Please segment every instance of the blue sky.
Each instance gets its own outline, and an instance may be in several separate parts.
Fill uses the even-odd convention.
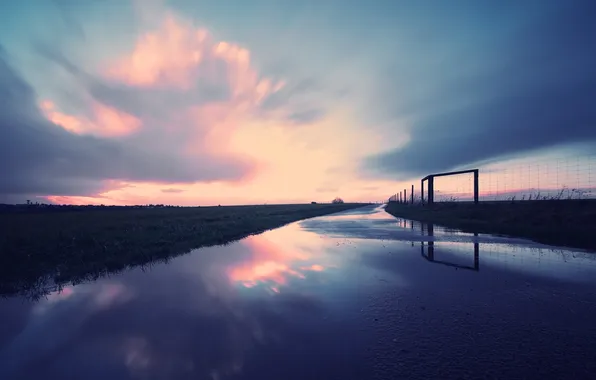
[[[0,201],[19,201],[33,196],[59,203],[148,203],[213,204],[310,201],[340,196],[355,200],[377,199],[424,174],[565,148],[594,151],[596,136],[594,101],[596,95],[594,3],[590,1],[291,1],[89,0],[33,0],[0,4],[1,81],[7,96],[0,122],[2,161],[11,174],[0,181]]]

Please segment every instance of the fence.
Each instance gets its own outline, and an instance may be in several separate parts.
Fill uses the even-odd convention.
[[[444,173],[434,173],[423,178],[418,186],[412,185],[408,191],[401,190],[390,197],[389,201],[405,203],[429,203],[451,201],[492,201],[515,200],[576,199],[596,198],[596,153],[589,154],[534,160],[522,160],[486,165],[474,169]]]

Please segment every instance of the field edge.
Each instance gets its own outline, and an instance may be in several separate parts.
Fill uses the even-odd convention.
[[[4,214],[0,220],[0,244],[0,296],[7,297],[20,294],[30,298],[38,298],[63,285],[85,282],[125,270],[158,262],[166,262],[173,258],[200,248],[227,244],[299,221],[333,214],[369,205],[361,203],[336,204],[250,206],[160,210],[125,210],[120,213],[109,211],[79,211],[71,213]]]
[[[596,252],[596,200],[555,201],[548,200],[532,202],[497,202],[473,204],[452,202],[446,203],[437,203],[433,205],[406,205],[395,202],[386,203],[385,211],[393,216],[410,219],[426,223],[432,223],[471,233],[482,233],[528,239],[538,243],[556,246],[587,250]]]

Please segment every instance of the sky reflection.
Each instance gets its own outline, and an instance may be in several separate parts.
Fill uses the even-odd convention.
[[[250,259],[231,267],[227,270],[230,280],[234,283],[238,283],[247,288],[251,288],[260,284],[276,293],[280,293],[280,288],[288,284],[288,278],[304,279],[308,271],[321,272],[325,270],[325,266],[321,264],[321,260],[325,261],[325,256],[320,254],[327,242],[323,241],[316,233],[302,231],[300,224],[293,224],[282,229],[275,230],[262,235],[251,236],[240,243],[251,252]]]
[[[225,246],[205,248],[174,260],[168,265],[157,265],[146,271],[136,269],[91,283],[65,287],[36,302],[18,301],[26,317],[20,322],[14,306],[15,299],[0,301],[0,309],[5,319],[12,319],[17,328],[0,335],[0,378],[5,379],[39,377],[38,368],[44,368],[51,378],[59,378],[67,373],[88,378],[184,378],[198,375],[213,379],[220,379],[245,372],[248,355],[258,349],[285,351],[284,346],[291,342],[290,349],[307,350],[313,335],[308,333],[314,323],[320,328],[336,331],[346,328],[345,323],[333,326],[322,317],[333,304],[328,293],[312,292],[313,286],[328,267],[339,265],[339,260],[328,255],[325,247],[332,244],[315,233],[303,231],[298,223]],[[335,342],[330,340],[320,346],[335,346]],[[255,360],[269,362],[259,354]],[[291,354],[281,361],[293,361]],[[342,350],[330,357],[345,355]],[[89,361],[99,361],[92,367]],[[87,373],[93,367],[94,374]]]
[[[416,358],[429,352],[451,355],[440,349],[452,343],[463,368],[485,374],[484,361],[471,361],[457,350],[467,344],[458,321],[465,320],[467,334],[495,334],[501,339],[488,339],[487,360],[494,360],[494,350],[506,349],[499,344],[526,335],[545,308],[557,311],[548,315],[551,327],[567,326],[560,343],[583,347],[586,327],[593,325],[592,303],[586,302],[596,289],[596,260],[587,253],[545,247],[525,241],[461,233],[429,226],[393,218],[375,206],[295,223],[224,246],[203,248],[143,271],[139,268],[76,286],[68,285],[38,301],[16,298],[0,299],[0,378],[4,380],[37,378],[52,379],[76,378],[95,379],[281,379],[327,378],[362,379],[380,372],[378,363],[401,363],[419,377],[438,378],[431,365],[423,367],[407,360],[410,351]],[[577,353],[561,362],[568,367],[581,358]],[[506,321],[511,326],[523,326],[523,332],[503,326]],[[536,357],[550,357],[552,351],[540,351]],[[566,326],[574,309],[574,325]],[[477,270],[459,270],[479,264]],[[484,346],[478,346],[478,355],[483,356]],[[532,345],[535,351],[548,345]],[[476,320],[470,312],[483,314]]]

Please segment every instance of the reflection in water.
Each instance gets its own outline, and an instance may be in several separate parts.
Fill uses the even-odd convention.
[[[430,262],[436,263],[461,269],[467,269],[477,271],[479,271],[479,252],[480,250],[478,241],[476,240],[472,241],[473,249],[473,258],[474,262],[473,266],[465,265],[461,265],[456,263],[443,260],[437,260],[435,257],[435,240],[428,240],[425,245],[425,241],[423,239],[421,242],[421,254],[424,258]],[[431,222],[427,224],[421,224],[421,230],[423,236],[426,228],[426,236],[434,237],[434,226]],[[475,232],[474,235],[476,237],[479,235]],[[411,228],[413,228],[413,224],[411,222]],[[466,244],[465,242],[460,244]],[[425,253],[425,248],[426,246],[426,253]]]
[[[398,232],[394,234],[404,240],[408,239],[412,247],[420,243],[422,256],[429,262],[438,260],[437,251],[440,255],[440,261],[458,265],[464,269],[479,269],[480,244],[482,249],[483,267],[489,264],[494,267],[504,268],[530,274],[575,281],[591,282],[589,273],[594,273],[596,266],[596,255],[590,252],[553,247],[523,239],[464,232],[426,223],[397,218],[396,223],[400,230],[410,234],[402,238]],[[474,257],[473,265],[470,256]]]
[[[125,303],[133,297],[133,293],[120,283],[104,283],[96,286],[84,285],[75,287],[68,286],[59,291],[50,293],[44,301],[31,305],[30,312],[24,323],[23,329],[6,345],[0,351],[0,378],[5,379],[24,367],[29,363],[39,360],[64,346],[68,341],[73,339],[78,330],[84,327],[86,321],[94,315],[107,311],[112,308]]]
[[[278,294],[281,287],[287,285],[289,278],[304,279],[308,272],[321,272],[326,268],[316,261],[322,259],[317,253],[323,249],[323,243],[318,235],[312,232],[301,231],[299,224],[287,226],[273,233],[249,237],[241,243],[252,252],[250,259],[231,267],[227,271],[229,277],[232,282],[240,284],[247,288],[251,288],[260,284]],[[290,240],[294,244],[287,244]]]
[[[284,352],[283,342],[300,351],[308,351],[313,343],[313,319],[319,328],[345,336],[351,329],[330,321],[326,323],[321,315],[335,301],[326,299],[325,293],[315,296],[304,290],[301,283],[316,284],[327,269],[337,267],[339,261],[327,254],[333,242],[321,239],[319,234],[302,230],[298,223],[225,246],[200,249],[171,261],[169,265],[157,265],[145,270],[137,269],[93,282],[74,286],[66,285],[37,301],[25,303],[24,318],[9,312],[7,316],[20,331],[16,335],[0,333],[0,379],[43,377],[32,363],[44,362],[53,369],[49,378],[63,378],[66,368],[70,376],[78,378],[107,378],[199,378],[220,379],[246,372],[247,354],[259,348],[268,354],[263,358],[251,356],[257,362],[266,363],[270,355]],[[335,339],[317,343],[319,350],[329,350],[331,362],[348,354]],[[276,360],[282,368],[295,361],[293,353]],[[303,359],[310,361],[311,354],[304,354]],[[0,300],[0,309],[7,302]]]
[[[204,248],[145,269],[138,268],[85,284],[67,285],[36,302],[17,298],[0,299],[0,380],[81,378],[88,379],[279,379],[332,378],[352,379],[373,378],[480,378],[495,368],[502,369],[502,358],[506,356],[513,373],[504,373],[502,378],[530,377],[538,370],[550,371],[561,379],[567,373],[584,373],[594,345],[593,322],[596,312],[592,298],[596,290],[596,256],[574,251],[557,250],[490,236],[475,236],[407,220],[395,219],[378,208],[372,207],[296,223],[224,246]],[[479,247],[482,243],[483,275],[465,275],[425,261],[461,268],[479,270]],[[574,351],[553,350],[547,339],[556,337],[556,347],[574,347]],[[419,357],[432,358],[434,364],[421,366]],[[424,260],[420,260],[418,248],[410,243],[421,242]],[[485,339],[474,341],[481,334]],[[475,355],[468,355],[471,346]]]

